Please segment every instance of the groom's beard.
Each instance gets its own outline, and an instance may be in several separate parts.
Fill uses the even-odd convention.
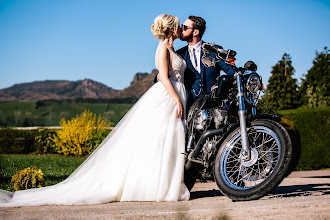
[[[183,36],[182,32],[181,34],[180,37],[180,40],[184,41],[188,41],[193,39],[193,33],[192,31],[189,35]]]

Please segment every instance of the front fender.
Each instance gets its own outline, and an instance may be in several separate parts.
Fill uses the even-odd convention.
[[[258,119],[266,119],[274,121],[280,123],[281,121],[281,117],[278,116],[273,114],[259,114],[261,115],[257,115],[250,118],[247,120],[252,121]]]
[[[278,116],[273,114],[259,114],[261,115],[257,115],[249,118],[248,117],[246,123],[247,127],[251,126],[251,121],[259,119],[265,119],[274,121],[280,123],[281,121],[281,117]],[[220,142],[218,144],[218,148],[219,148],[228,135],[233,131],[240,126],[240,123],[238,122],[236,123],[231,125],[229,129],[225,132],[221,138]]]

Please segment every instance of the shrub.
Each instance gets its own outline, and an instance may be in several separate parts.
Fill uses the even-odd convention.
[[[36,130],[19,130],[6,128],[4,129],[0,129],[0,153],[12,153],[17,154],[34,152],[36,149],[34,144],[35,140],[35,137],[38,131]]]
[[[52,138],[56,132],[54,130],[44,129],[39,129],[37,134],[35,137],[35,143],[34,141],[35,147],[35,152],[39,154],[46,153],[53,153],[54,143],[52,140]]]
[[[104,120],[100,116],[96,119],[96,115],[88,111],[90,110],[85,110],[79,117],[78,115],[70,121],[66,121],[63,117],[60,122],[62,129],[56,132],[56,133],[51,140],[55,142],[55,152],[60,153],[66,155],[81,155],[90,154],[96,147],[93,143],[92,138],[94,132],[98,132],[105,127],[109,127],[111,124],[106,124]]]
[[[20,171],[13,176],[11,180],[11,184],[12,183],[15,190],[15,191],[28,189],[35,188],[40,188],[44,186],[45,184],[45,182],[43,176],[43,172],[39,169],[38,171],[37,168],[34,166],[32,166]]]
[[[91,146],[93,150],[100,145],[100,144],[107,136],[110,132],[110,130],[106,129],[95,130],[95,128],[90,139],[88,143],[88,145],[90,145]]]
[[[300,134],[295,124],[291,121],[285,118],[281,118],[280,124],[284,126],[288,132],[292,143],[292,152],[291,161],[289,167],[288,173],[286,174],[290,174],[290,172],[296,169],[298,165],[301,155],[301,143],[300,138],[301,140]]]
[[[330,166],[330,109],[329,107],[319,107],[317,108],[300,108],[292,110],[285,110],[278,113],[280,116],[293,122],[300,134],[296,138],[292,138],[293,141],[300,141],[301,145],[301,154],[300,159],[296,170],[309,170],[316,169],[329,168]]]

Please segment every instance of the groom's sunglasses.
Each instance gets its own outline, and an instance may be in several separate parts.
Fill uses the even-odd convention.
[[[182,25],[181,28],[185,31],[188,29],[195,29],[193,27],[189,27],[185,25]]]

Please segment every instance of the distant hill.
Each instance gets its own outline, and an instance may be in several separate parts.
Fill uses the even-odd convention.
[[[0,90],[0,101],[32,101],[47,100],[51,99],[56,100],[83,98],[101,99],[122,98],[131,98],[129,97],[140,98],[153,84],[153,80],[158,70],[153,70],[151,74],[145,73],[137,73],[128,87],[122,90],[116,90],[101,83],[88,79],[75,81],[61,80],[52,80],[38,81],[26,83],[16,84],[8,88]]]
[[[138,73],[134,76],[133,80],[130,85],[130,86],[120,91],[113,96],[113,98],[128,98],[133,97],[140,98],[154,83],[154,78],[158,72],[158,70],[154,70],[156,69],[152,70],[151,74],[145,73]]]

